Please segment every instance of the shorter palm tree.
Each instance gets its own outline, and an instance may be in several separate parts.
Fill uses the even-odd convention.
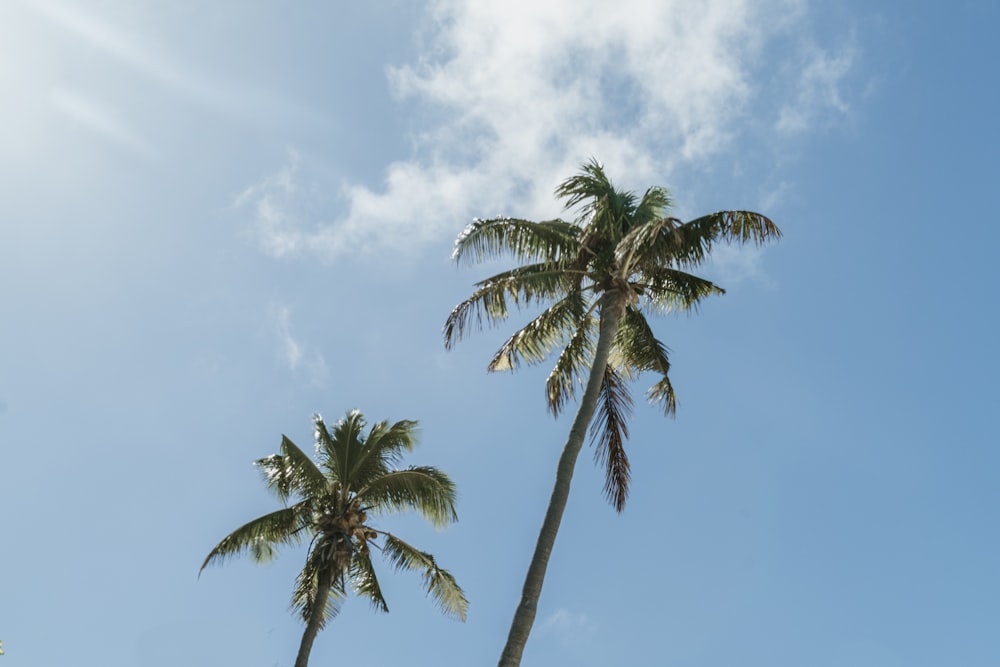
[[[305,565],[298,576],[290,605],[307,623],[294,667],[305,667],[317,632],[338,612],[349,587],[379,610],[388,612],[371,559],[373,547],[397,570],[416,570],[422,573],[423,585],[443,613],[465,620],[468,602],[451,574],[438,566],[433,556],[368,523],[370,515],[414,509],[439,528],[457,520],[455,485],[445,473],[431,466],[397,468],[404,452],[414,449],[416,421],[378,422],[364,435],[366,420],[356,409],[328,430],[321,416],[314,417],[316,448],[319,466],[287,437],[282,435],[281,453],[255,461],[269,485],[286,507],[258,518],[233,531],[211,550],[201,567],[247,552],[259,563],[274,558],[276,546],[300,544],[307,535],[310,539]]]

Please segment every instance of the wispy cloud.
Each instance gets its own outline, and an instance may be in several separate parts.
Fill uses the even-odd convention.
[[[310,350],[294,336],[291,323],[291,310],[286,306],[274,306],[273,311],[274,324],[279,347],[278,351],[280,360],[290,371],[305,373],[311,383],[317,386],[324,386],[328,376],[328,369],[324,357],[321,353]]]
[[[160,156],[156,148],[121,116],[110,109],[87,97],[66,89],[58,88],[51,91],[49,99],[54,108],[82,126],[118,147],[145,158],[156,159]]]
[[[816,47],[811,48],[795,69],[801,72],[795,88],[796,92],[780,110],[776,128],[781,133],[799,133],[811,130],[818,123],[828,124],[831,118],[843,117],[849,113],[850,108],[844,97],[841,89],[843,81],[855,63],[858,49],[847,45],[837,53],[831,53]]]
[[[598,625],[584,612],[574,612],[565,608],[559,608],[540,622],[538,631],[543,634],[548,633],[560,634],[565,639],[573,639],[585,635],[592,634],[598,630]]]
[[[193,64],[181,62],[149,34],[120,26],[94,11],[81,8],[79,4],[56,0],[13,0],[73,37],[151,82],[185,100],[224,116],[255,124],[269,124],[273,116],[292,117],[305,122],[325,123],[322,114],[275,93],[240,84],[230,79],[210,76]]]
[[[700,163],[733,147],[742,133],[748,113],[760,111],[759,88],[772,79],[775,63],[766,61],[767,48],[777,31],[787,35],[802,27],[803,4],[795,0],[707,0],[703,2],[622,0],[613,9],[599,0],[555,0],[511,3],[497,0],[438,0],[429,7],[434,27],[418,62],[388,70],[390,84],[399,101],[422,106],[435,119],[416,135],[413,157],[387,165],[383,185],[338,184],[344,209],[331,221],[318,224],[322,216],[310,216],[308,231],[282,211],[269,208],[275,197],[260,196],[269,188],[277,192],[272,176],[254,186],[256,227],[276,231],[265,245],[274,254],[310,252],[330,260],[346,254],[386,248],[401,252],[452,237],[470,217],[509,213],[544,217],[560,213],[551,195],[554,186],[589,156],[598,156],[617,180],[628,188],[668,182],[680,166]],[[767,88],[769,96],[780,89],[779,98],[765,106],[773,112],[780,108],[787,120],[763,124],[775,133],[814,117],[824,104],[847,109],[835,86],[853,62],[849,57],[831,59],[816,51],[802,83]]]

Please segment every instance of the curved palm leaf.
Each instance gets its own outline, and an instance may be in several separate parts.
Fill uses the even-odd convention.
[[[293,495],[304,497],[319,495],[326,491],[327,483],[322,473],[313,461],[287,437],[282,435],[281,455],[274,455],[257,460],[255,464],[263,474],[268,487],[272,489],[284,503]]]
[[[616,351],[626,366],[641,372],[650,371],[657,373],[663,377],[651,389],[648,394],[651,402],[662,404],[665,414],[672,416],[676,413],[676,398],[668,378],[670,367],[668,351],[665,345],[656,338],[646,319],[638,309],[628,306],[619,325],[618,335],[616,339]]]
[[[555,261],[561,257],[574,252],[579,228],[573,224],[558,220],[538,222],[503,217],[490,219],[475,219],[456,239],[453,260],[474,262],[510,254],[523,261]]]
[[[672,247],[669,251],[670,259],[680,267],[693,267],[703,263],[715,241],[747,243],[752,241],[757,245],[761,245],[768,240],[780,238],[781,232],[773,222],[765,216],[751,211],[719,211],[690,221],[681,225],[674,230]]]
[[[432,555],[418,550],[390,533],[378,531],[386,538],[382,551],[397,570],[413,570],[420,571],[425,589],[438,605],[443,613],[465,620],[468,607],[468,601],[450,573],[437,565]]]
[[[369,552],[361,552],[352,560],[351,573],[351,579],[353,588],[358,595],[368,598],[374,608],[386,612],[390,611],[383,596]]]
[[[310,501],[306,500],[292,506],[259,517],[234,530],[212,549],[201,565],[199,572],[211,563],[220,562],[248,551],[256,562],[262,563],[270,560],[275,556],[274,547],[281,544],[291,545],[301,543],[301,533],[309,527],[311,507]]]
[[[588,311],[577,323],[575,331],[559,355],[555,365],[546,380],[547,407],[556,416],[568,401],[575,397],[576,385],[581,383],[592,358],[597,326],[596,318]]]
[[[664,314],[679,310],[696,310],[701,301],[710,296],[725,294],[724,289],[705,279],[676,269],[661,267],[653,267],[643,271],[639,282],[633,284],[633,288],[646,297],[647,304],[652,306],[655,310]]]
[[[499,371],[512,370],[517,367],[522,359],[530,364],[540,363],[558,346],[568,338],[567,331],[572,331],[584,316],[589,305],[581,291],[574,291],[544,311],[528,324],[508,339],[501,347],[488,365],[488,371]]]
[[[477,288],[470,297],[457,305],[447,319],[444,330],[446,348],[450,348],[456,340],[461,339],[470,320],[474,320],[477,328],[482,329],[485,321],[491,325],[505,320],[508,315],[508,298],[516,307],[527,306],[546,299],[559,298],[567,292],[566,272],[557,265],[545,263],[529,265],[516,270],[498,274],[477,284]]]
[[[411,451],[415,447],[418,422],[411,420],[402,420],[389,425],[387,419],[372,426],[359,454],[355,459],[348,476],[353,486],[360,488],[388,472],[401,461],[405,452]]]
[[[378,511],[391,512],[410,510],[416,510],[437,527],[442,527],[457,520],[456,504],[457,496],[456,487],[449,477],[436,468],[428,466],[420,466],[390,472],[373,481],[358,493],[367,506]]]

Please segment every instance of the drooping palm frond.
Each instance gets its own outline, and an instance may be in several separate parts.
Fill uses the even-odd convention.
[[[411,420],[402,420],[391,424],[386,420],[373,425],[364,441],[364,445],[353,461],[352,467],[347,475],[347,479],[352,487],[359,488],[390,471],[401,461],[404,453],[412,450],[416,443],[418,422]]]
[[[641,372],[651,371],[661,375],[661,379],[647,392],[650,402],[661,404],[666,414],[672,416],[676,413],[676,398],[668,378],[670,366],[667,348],[655,336],[646,319],[636,307],[629,306],[622,318],[616,340],[616,351],[626,366]]]
[[[346,597],[344,574],[333,570],[319,545],[314,543],[307,556],[306,564],[297,576],[292,598],[290,604],[290,609],[301,617],[303,621],[308,622],[317,601],[320,574],[325,568],[331,579],[331,584],[328,596],[323,607],[323,612],[320,618],[320,628],[325,627],[326,622],[338,614]]]
[[[512,218],[500,217],[489,219],[476,219],[456,238],[453,259],[458,262],[473,262],[491,259],[507,254],[523,261],[533,262],[537,261],[552,262],[575,251],[579,227],[561,220],[537,222]]]
[[[409,510],[417,510],[437,527],[441,527],[457,520],[456,502],[457,498],[456,486],[449,477],[437,468],[428,466],[417,466],[402,470],[391,471],[373,481],[358,492],[366,506],[382,512],[395,512]]]
[[[201,566],[199,572],[203,570],[211,563],[220,563],[229,558],[249,552],[256,562],[262,563],[271,560],[275,554],[275,547],[282,544],[296,544],[301,543],[304,531],[310,526],[310,502],[306,500],[292,506],[258,517],[233,531],[211,550]]]
[[[245,524],[228,535],[214,547],[203,562],[200,571],[212,563],[220,563],[226,559],[247,552],[258,562],[267,562],[275,556],[274,546],[281,544],[295,544],[301,542],[301,531],[308,527],[309,507],[305,501],[294,506],[282,509],[257,518]]]
[[[417,549],[390,533],[378,531],[385,537],[383,553],[397,570],[412,570],[419,571],[426,591],[435,601],[443,613],[465,620],[469,602],[451,574],[437,565],[432,555]]]
[[[354,591],[360,596],[368,598],[373,608],[386,612],[390,611],[383,596],[369,552],[358,553],[352,561],[350,577]]]
[[[577,322],[575,331],[559,355],[555,365],[546,380],[546,393],[548,409],[557,416],[566,403],[575,397],[576,386],[581,383],[590,365],[597,331],[597,319],[592,313],[592,307]]]
[[[627,500],[630,478],[630,465],[623,445],[629,436],[627,422],[632,410],[633,403],[624,379],[609,364],[605,371],[596,414],[591,426],[591,441],[595,446],[595,460],[605,471],[604,494],[619,513],[623,511]]]
[[[530,364],[535,364],[544,360],[552,351],[569,337],[567,332],[572,331],[585,315],[589,305],[585,296],[581,291],[574,291],[542,312],[528,324],[510,337],[500,348],[487,367],[490,372],[512,370],[517,367],[522,360]]]
[[[768,240],[780,238],[781,233],[777,226],[766,216],[752,211],[719,211],[690,221],[679,226],[673,232],[673,241],[668,253],[675,266],[692,268],[703,263],[715,241],[744,243],[753,242],[759,246]]]
[[[493,276],[476,284],[477,288],[470,297],[457,305],[449,315],[444,328],[445,345],[448,349],[463,336],[467,326],[473,322],[479,330],[486,324],[492,325],[507,319],[510,304],[521,307],[552,298],[560,298],[568,291],[566,271],[555,264],[546,263],[529,265]]]
[[[701,301],[710,296],[725,294],[724,289],[705,279],[673,268],[652,266],[644,269],[632,287],[646,297],[646,303],[662,314],[678,311],[696,310]]]
[[[286,436],[282,436],[281,453],[257,460],[255,464],[264,476],[267,486],[275,492],[282,501],[286,502],[291,496],[308,497],[322,494],[327,488],[327,483],[322,473],[313,461]]]

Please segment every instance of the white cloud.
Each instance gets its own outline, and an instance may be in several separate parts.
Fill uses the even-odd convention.
[[[798,133],[812,129],[816,123],[825,121],[831,116],[846,116],[849,111],[849,106],[843,97],[841,90],[843,80],[850,71],[857,57],[856,49],[848,46],[835,55],[818,48],[812,48],[802,63],[796,68],[801,72],[797,86],[797,94],[782,107],[776,125],[777,131],[785,133]]]
[[[763,62],[766,47],[778,32],[787,35],[801,28],[804,10],[799,0],[706,0],[696,3],[680,0],[621,0],[613,7],[599,0],[521,0],[437,0],[430,9],[434,27],[418,62],[389,70],[390,85],[400,102],[428,111],[432,119],[416,137],[412,158],[388,164],[383,187],[373,189],[361,184],[341,185],[343,212],[331,222],[293,220],[292,192],[268,178],[252,188],[257,229],[270,230],[262,238],[265,249],[277,255],[308,251],[328,259],[381,248],[400,252],[453,238],[471,217],[507,213],[543,218],[560,214],[551,190],[591,155],[600,158],[623,188],[666,182],[679,166],[702,163],[735,145],[750,113],[760,111],[758,76],[773,77],[774,63]],[[769,84],[772,88],[792,90],[790,99],[767,100],[766,109],[784,109],[783,131],[797,118],[813,118],[824,102],[841,108],[843,100],[833,92],[852,59],[815,56],[798,87]],[[274,209],[277,192],[285,206]]]
[[[582,612],[574,612],[564,608],[560,608],[540,622],[538,629],[541,634],[556,633],[567,639],[572,639],[576,637],[592,634],[598,630],[597,624],[586,614]]]
[[[293,335],[291,324],[291,310],[285,306],[278,306],[273,309],[273,315],[275,330],[278,339],[280,359],[291,372],[304,372],[315,386],[324,386],[328,375],[328,369],[323,355],[318,352],[312,352]]]

